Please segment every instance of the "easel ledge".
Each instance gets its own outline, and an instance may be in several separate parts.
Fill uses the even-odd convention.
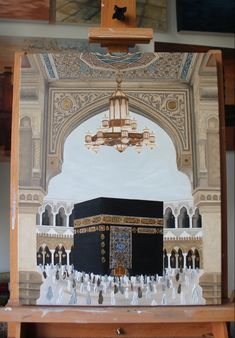
[[[215,338],[228,338],[226,322],[234,321],[235,315],[234,303],[225,305],[205,306],[199,306],[135,307],[74,307],[26,306],[6,307],[0,309],[0,321],[4,322],[8,322],[9,326],[8,338],[39,337],[56,337],[58,338],[71,337],[115,337],[118,335],[122,335],[126,337],[155,337],[159,336],[164,337],[201,337],[209,334],[213,334]]]

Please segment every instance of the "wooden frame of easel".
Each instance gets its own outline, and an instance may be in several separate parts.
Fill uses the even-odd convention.
[[[85,310],[78,307],[74,308],[68,307],[64,308],[52,307],[43,307],[35,306],[31,307],[23,306],[19,306],[18,245],[18,201],[19,135],[19,112],[20,90],[20,70],[22,53],[17,53],[15,57],[14,78],[13,112],[12,127],[12,146],[11,169],[11,216],[10,239],[10,254],[11,296],[8,305],[11,309],[10,312],[1,310],[1,320],[6,320],[9,324],[9,337],[13,338],[28,337],[28,334],[34,332],[35,337],[66,337],[64,329],[72,330],[74,337],[95,337],[115,337],[120,331],[126,334],[130,337],[134,336],[136,337],[140,336],[153,337],[157,335],[181,337],[188,336],[189,332],[193,332],[192,336],[196,337],[200,334],[213,333],[214,337],[219,338],[224,338],[228,337],[227,333],[226,322],[233,320],[234,313],[234,309],[232,305],[211,306],[187,306],[156,308],[145,307],[140,309],[124,307],[114,308],[92,308],[90,307]],[[217,61],[218,73],[219,90],[222,90],[222,67],[221,53],[218,51],[212,51]],[[224,129],[224,117],[222,114],[221,121],[221,154],[225,154]],[[220,110],[223,115],[223,96],[219,103]],[[226,231],[226,225],[223,217],[223,231]],[[224,178],[225,172],[225,168],[221,166],[222,174]],[[223,209],[226,208],[226,201],[223,200]],[[62,330],[60,325],[62,321],[64,324]],[[77,321],[79,317],[79,324],[75,324]],[[63,319],[60,317],[63,311]],[[140,320],[139,316],[140,312],[142,315]],[[226,192],[225,187],[222,194]],[[162,324],[167,323],[167,326]]]
[[[19,306],[18,234],[18,216],[19,140],[19,112],[20,90],[20,69],[22,53],[16,53],[14,69],[14,85],[12,123],[12,146],[11,169],[11,213],[10,236],[10,300],[6,309],[0,309],[0,320],[9,322],[8,338],[37,337],[66,337],[66,330],[71,330],[70,337],[115,337],[122,334],[129,337],[155,337],[159,335],[166,337],[188,337],[189,333],[194,337],[212,332],[215,338],[228,338],[226,322],[234,320],[234,309],[232,305],[210,306],[192,306],[141,308],[124,307],[112,308],[73,308],[28,306]],[[220,111],[221,137],[220,149],[223,161],[225,157],[225,145],[223,95],[223,81],[221,52],[215,51],[213,53],[216,59],[218,72],[218,82],[220,93],[219,107]],[[117,38],[113,44],[112,34],[103,42],[110,45],[110,51],[126,51],[127,47],[134,44],[128,32],[125,34],[124,29],[116,28]],[[226,189],[224,183],[226,182],[225,173],[226,167],[221,165],[223,222],[223,250],[225,250],[225,239],[227,235],[226,224]],[[93,42],[99,42],[99,34],[103,34],[106,30],[101,29],[93,34]],[[223,282],[223,295],[226,299],[227,278]],[[224,273],[227,273],[226,262],[223,258]],[[135,43],[140,41],[135,38]]]

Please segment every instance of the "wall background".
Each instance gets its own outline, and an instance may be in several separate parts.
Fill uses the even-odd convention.
[[[9,237],[10,209],[9,205],[10,199],[10,162],[0,162],[0,272],[9,272]]]

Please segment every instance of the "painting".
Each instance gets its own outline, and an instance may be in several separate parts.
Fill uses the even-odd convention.
[[[221,304],[221,206],[220,141],[217,70],[213,53],[113,53],[65,51],[29,53],[21,56],[19,112],[17,123],[19,142],[12,147],[19,152],[17,192],[19,299],[21,304],[39,305],[106,306],[149,306]]]

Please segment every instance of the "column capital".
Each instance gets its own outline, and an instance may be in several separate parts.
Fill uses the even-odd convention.
[[[200,210],[201,211],[203,207],[206,207],[206,211],[210,209],[211,211],[215,210],[219,207],[221,206],[221,192],[219,188],[198,188],[193,191],[193,194],[195,206],[199,208]]]

